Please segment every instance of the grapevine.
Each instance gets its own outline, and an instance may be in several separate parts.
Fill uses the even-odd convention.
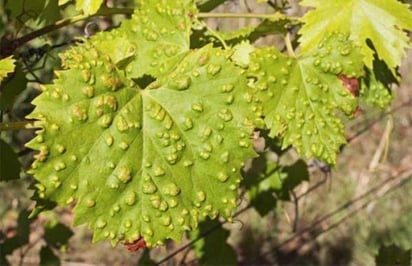
[[[400,80],[397,70],[411,42],[407,32],[412,30],[412,14],[408,5],[392,0],[346,0],[332,1],[304,0],[300,5],[314,8],[299,19],[282,13],[248,15],[262,20],[258,25],[245,27],[233,32],[221,32],[208,26],[204,19],[211,17],[234,19],[243,15],[206,13],[214,7],[213,1],[175,0],[139,0],[133,9],[110,10],[102,1],[77,1],[75,5],[82,15],[55,25],[55,29],[92,16],[120,13],[133,14],[114,29],[100,32],[87,38],[80,37],[60,53],[61,65],[51,83],[41,85],[41,93],[31,103],[36,107],[27,117],[30,127],[36,128],[36,136],[25,145],[37,152],[28,174],[34,175],[34,199],[38,202],[34,213],[52,208],[56,205],[73,207],[74,225],[87,224],[94,234],[94,241],[108,239],[114,245],[122,242],[131,252],[143,247],[150,248],[165,244],[168,239],[180,241],[187,232],[194,231],[207,220],[221,218],[231,222],[239,204],[239,191],[244,183],[252,203],[259,200],[259,193],[285,190],[288,175],[294,168],[275,164],[266,169],[265,182],[260,175],[253,175],[256,180],[252,183],[245,174],[245,162],[261,158],[262,154],[254,148],[253,134],[265,135],[267,142],[276,140],[281,151],[292,148],[304,159],[317,159],[333,166],[341,149],[346,143],[345,122],[355,117],[361,105],[368,104],[384,109],[390,105],[394,93],[390,85]],[[21,42],[1,42],[0,78],[5,80],[15,69],[16,57],[11,52],[27,41],[21,38]],[[284,36],[285,52],[273,46],[261,47],[254,45],[255,40],[268,35]],[[296,42],[289,40],[294,29],[297,33]],[[303,160],[295,164],[296,169],[305,168]],[[288,192],[297,184],[289,183]]]

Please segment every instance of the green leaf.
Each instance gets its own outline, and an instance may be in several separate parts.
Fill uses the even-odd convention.
[[[194,250],[197,258],[200,265],[237,265],[237,256],[234,250],[227,242],[230,232],[221,227],[218,221],[206,220],[208,221],[201,222],[197,231],[193,232],[190,236],[191,239],[195,239],[199,237],[201,233],[209,232],[203,237],[194,243]],[[219,228],[211,230],[211,228],[215,228],[216,226]]]
[[[364,101],[368,104],[376,106],[382,109],[388,106],[391,102],[393,98],[390,88],[392,84],[398,84],[398,77],[393,75],[391,71],[385,63],[384,61],[380,60],[375,55],[375,59],[373,62],[373,68],[371,69],[365,68],[365,77],[361,79],[361,84],[360,95],[363,101]]]
[[[282,168],[282,172],[286,174],[286,176],[280,180],[282,180],[282,184],[280,189],[277,189],[277,195],[279,199],[286,200],[290,200],[290,192],[304,181],[309,181],[309,176],[308,167],[305,161],[299,160],[292,165]]]
[[[143,2],[138,10],[137,9],[131,20],[123,22],[120,28],[108,34],[102,33],[92,38],[96,46],[110,56],[120,67],[126,67],[128,77],[135,78],[139,78],[146,74],[155,77],[165,74],[186,55],[189,50],[189,39],[191,30],[192,20],[196,13],[195,7],[192,1],[178,0],[179,1],[153,0]]]
[[[333,32],[350,33],[350,39],[361,45],[361,51],[364,63],[370,68],[372,68],[374,53],[373,49],[367,44],[367,40],[371,41],[379,57],[386,62],[386,63],[393,72],[396,67],[400,65],[402,57],[405,55],[405,49],[411,47],[409,39],[407,35],[403,30],[412,30],[412,14],[407,5],[401,3],[395,0],[337,0],[333,1],[311,0],[305,0],[300,3],[304,6],[312,6],[316,8],[308,13],[301,19],[305,24],[299,32],[302,35],[300,39],[301,47],[302,51],[308,51],[314,47],[321,41],[324,36]]]
[[[10,16],[13,17],[18,18],[19,22],[26,23],[30,21],[34,21],[36,25],[41,24],[49,24],[57,20],[60,16],[58,1],[38,0],[33,0],[29,1],[23,0],[14,0],[12,1],[7,1],[5,8],[10,11]]]
[[[76,10],[81,11],[86,15],[92,15],[96,13],[104,2],[103,0],[76,0]]]
[[[253,159],[251,169],[245,175],[244,183],[247,190],[248,196],[251,204],[262,217],[266,215],[271,211],[275,209],[278,200],[290,200],[289,193],[292,190],[304,181],[309,180],[309,175],[306,163],[302,160],[296,161],[293,165],[284,167],[269,161],[263,153],[260,157]]]
[[[62,6],[72,1],[73,0],[58,0],[58,5],[61,6]]]
[[[378,254],[375,258],[375,261],[377,266],[393,265],[411,265],[412,254],[412,250],[404,250],[394,245],[390,245],[392,246],[381,246],[381,247]]]
[[[21,168],[21,164],[20,163],[17,155],[9,144],[8,144],[1,139],[0,140],[0,154],[1,152],[0,161],[0,181],[7,181],[19,179],[20,176],[19,176]]]
[[[45,226],[44,239],[49,246],[59,249],[63,246],[67,245],[69,239],[73,234],[72,230],[65,225],[54,220],[50,222]]]
[[[210,46],[189,52],[171,73],[150,84],[144,91],[139,88],[119,71],[111,60],[89,42],[62,55],[63,65],[70,66],[69,70],[57,72],[58,77],[53,84],[44,86],[42,94],[32,102],[37,106],[29,118],[39,119],[36,125],[42,128],[27,146],[40,151],[31,169],[40,184],[36,184],[40,198],[47,198],[61,205],[75,203],[74,214],[75,224],[86,223],[94,230],[94,240],[111,239],[114,244],[120,241],[132,242],[140,237],[144,238],[149,247],[160,244],[167,238],[180,239],[184,231],[196,228],[199,220],[206,216],[215,217],[219,214],[229,219],[237,205],[237,190],[241,177],[239,171],[245,159],[255,155],[249,137],[253,127],[247,118],[249,105],[243,96],[247,82],[241,71],[229,59],[228,53]]]
[[[388,85],[380,81],[376,76],[375,71],[367,69],[366,73],[367,73],[365,79],[362,79],[362,84],[360,92],[360,95],[364,101],[368,104],[376,106],[382,109],[390,105],[393,98],[393,95],[392,95]]]
[[[5,58],[0,60],[0,83],[8,74],[13,72],[15,67],[14,63],[15,61],[12,57],[12,56]]]
[[[208,12],[212,10],[222,4],[228,0],[195,0],[196,4],[198,7],[199,11],[204,12]]]
[[[51,266],[57,265],[61,265],[61,263],[59,257],[55,255],[52,249],[48,246],[43,246],[40,251],[40,265]]]
[[[20,64],[17,64],[17,66],[15,70],[15,74],[3,84],[2,83],[0,98],[0,110],[6,111],[12,109],[16,96],[26,89],[27,81],[25,74]]]
[[[30,228],[31,221],[33,220],[28,218],[28,214],[29,214],[27,210],[22,210],[19,214],[17,221],[17,232],[15,236],[11,238],[5,239],[5,241],[0,243],[0,261],[2,264],[7,261],[5,256],[11,254],[14,250],[28,244],[29,240]]]
[[[274,210],[277,204],[277,200],[275,196],[275,191],[282,189],[282,180],[287,176],[278,165],[274,163],[269,163],[265,155],[261,153],[261,156],[252,160],[252,165],[250,170],[245,175],[244,183],[246,188],[250,203],[262,217],[266,215],[271,211]]]
[[[341,119],[335,114],[335,110],[340,110],[347,114],[351,114],[358,102],[343,85],[337,75],[343,75],[354,77],[360,76],[363,72],[363,65],[357,49],[345,36],[333,34],[324,39],[313,51],[303,54],[296,58],[287,56],[272,48],[266,48],[256,49],[250,56],[250,64],[248,72],[253,81],[251,85],[255,90],[250,96],[249,100],[254,103],[253,110],[258,114],[265,117],[265,121],[270,131],[270,137],[277,136],[282,137],[282,147],[285,148],[291,145],[302,155],[308,157],[316,157],[331,164],[335,163],[337,153],[341,145],[345,143],[344,131]]]

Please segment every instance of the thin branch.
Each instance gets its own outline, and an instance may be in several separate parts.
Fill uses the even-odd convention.
[[[169,254],[165,257],[159,261],[154,264],[159,265],[165,262],[172,258],[176,255],[188,248],[192,246],[195,243],[208,235],[218,229],[224,224],[228,222],[229,221],[225,221],[221,223],[217,223],[213,226],[207,230],[201,233],[198,237],[191,241]],[[252,206],[248,205],[234,214],[233,217],[235,217],[239,215],[250,208]]]
[[[295,57],[295,53],[293,48],[290,36],[290,33],[288,32],[285,37],[285,42],[287,50],[289,56],[294,57]]]
[[[197,14],[198,19],[199,18],[212,18],[233,19],[237,19],[241,18],[250,19],[274,19],[279,18],[280,13],[268,14],[263,14],[243,13],[203,13],[201,12]],[[299,19],[296,17],[290,16],[289,19],[298,21],[297,20]]]
[[[294,207],[294,217],[292,231],[293,232],[295,233],[297,230],[299,222],[299,200],[294,191],[292,190],[291,189],[290,193],[293,199]]]
[[[80,15],[69,18],[66,18],[55,22],[42,28],[29,33],[21,37],[11,41],[4,41],[0,45],[0,58],[4,58],[8,56],[13,54],[15,50],[30,41],[34,39],[49,33],[58,29],[80,21],[89,19],[93,17],[100,16],[109,16],[117,14],[122,14],[129,15],[133,13],[133,9],[127,8],[102,8],[98,13],[90,15]]]
[[[383,187],[389,183],[395,182],[397,184],[393,187],[398,187],[399,184],[408,181],[412,180],[411,176],[412,174],[412,167],[396,175],[393,175],[386,179],[376,186],[371,189],[367,191],[363,194],[347,202],[328,214],[317,220],[307,227],[293,235],[284,241],[274,247],[271,251],[276,250],[289,243],[293,241],[297,238],[308,232],[312,232],[313,230],[318,228],[318,225],[328,220],[337,214],[348,208],[358,202],[364,199],[375,192],[379,192]]]
[[[228,46],[223,38],[214,30],[205,23],[203,21],[202,23],[207,29],[215,38],[219,40],[219,42],[223,45],[224,49],[228,49]]]
[[[326,227],[319,231],[314,232],[309,240],[300,244],[296,248],[296,250],[300,249],[303,245],[309,242],[311,242],[315,240],[321,235],[332,230],[342,224],[350,218],[354,216],[360,211],[364,209],[369,206],[369,205],[375,198],[367,201],[357,207],[353,209],[343,217],[336,222]],[[390,192],[405,185],[405,183],[410,182],[412,179],[410,176],[412,173],[410,170],[409,173],[409,178],[404,179],[400,177],[400,181],[395,178],[394,180],[399,182],[395,182],[395,185],[391,186],[387,189],[380,193],[379,192],[378,190],[377,194],[378,194],[377,198],[381,198],[383,197]],[[289,239],[274,248],[277,249],[286,244],[290,242]],[[301,231],[298,236],[302,234],[303,233]],[[304,233],[308,232],[309,231],[305,231]],[[312,228],[310,229],[316,229],[314,228],[310,227]],[[265,255],[268,253],[264,254]]]
[[[346,138],[347,142],[349,143],[353,141],[353,140],[357,138],[361,135],[368,131],[372,125],[380,121],[387,116],[393,114],[397,112],[401,109],[405,107],[410,106],[412,103],[412,99],[411,99],[390,110],[389,111],[384,113],[375,119],[360,130],[352,136]]]

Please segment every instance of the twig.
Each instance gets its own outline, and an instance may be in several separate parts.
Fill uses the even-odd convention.
[[[214,18],[233,19],[237,19],[241,18],[250,19],[274,19],[279,18],[279,13],[277,12],[273,14],[262,14],[242,13],[203,13],[201,12],[197,14],[198,19],[199,18]],[[288,18],[292,20],[297,20],[295,21],[299,22],[297,17],[295,17],[289,16]]]
[[[225,221],[221,223],[217,223],[213,226],[207,230],[201,233],[198,237],[191,241],[169,254],[165,257],[159,261],[154,264],[159,265],[165,262],[172,258],[179,253],[188,248],[201,239],[205,237],[219,228],[224,224],[228,222],[229,221]],[[252,205],[248,205],[234,214],[233,217],[235,217],[239,215],[250,208],[251,206]]]
[[[294,205],[294,219],[293,223],[292,232],[296,232],[298,227],[299,217],[299,200],[296,195],[294,191],[292,190],[291,189],[290,193],[293,199]]]
[[[289,56],[294,57],[295,57],[295,55],[294,51],[290,37],[290,33],[288,32],[285,37],[285,43],[287,50]]]
[[[337,227],[346,221],[350,218],[354,216],[360,211],[366,208],[375,198],[368,201],[367,201],[355,208],[340,219],[336,222],[319,231],[315,232],[314,233],[309,240],[310,242],[313,241],[319,236]],[[408,171],[410,173],[405,176],[409,175],[409,178],[405,179],[401,178],[401,180],[397,183],[380,193],[377,191],[378,196],[377,197],[377,198],[381,198],[390,192],[402,186],[406,183],[411,181],[412,179],[410,175],[412,175],[412,171]],[[307,243],[308,242],[305,242],[300,244],[296,247],[296,251],[297,250]],[[275,249],[277,249],[287,243],[281,243],[281,244],[275,247]],[[312,231],[310,230],[306,231],[305,232],[305,233],[309,231]],[[396,178],[393,180],[397,180]],[[311,227],[311,229],[315,229],[313,228]]]
[[[347,202],[328,214],[317,220],[307,227],[293,235],[284,241],[274,247],[271,251],[276,250],[289,243],[304,234],[310,232],[318,227],[318,225],[322,223],[331,218],[337,214],[358,202],[364,199],[370,195],[380,190],[385,185],[394,181],[396,182],[396,188],[401,182],[402,184],[405,180],[409,181],[412,180],[411,175],[412,177],[412,168],[410,168],[395,176],[391,176],[383,181],[379,184],[361,195]]]
[[[11,41],[7,41],[3,40],[0,44],[0,59],[8,56],[13,54],[15,50],[30,41],[36,38],[71,24],[94,17],[99,16],[109,16],[117,14],[126,14],[128,15],[133,13],[133,9],[127,8],[102,8],[98,13],[90,15],[80,15],[69,18],[62,19],[35,31],[29,33],[21,37]]]
[[[372,125],[380,121],[387,116],[395,113],[401,109],[405,107],[410,106],[412,103],[412,99],[411,99],[390,110],[389,111],[384,113],[375,119],[370,123],[364,127],[352,136],[346,138],[347,142],[349,143],[351,142],[358,137],[369,130]]]
[[[369,165],[369,169],[370,171],[374,171],[377,167],[382,158],[382,157],[386,157],[390,135],[393,129],[393,120],[391,116],[390,115],[383,133],[377,149],[375,152]]]

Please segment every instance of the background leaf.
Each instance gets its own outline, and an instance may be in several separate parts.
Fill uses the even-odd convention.
[[[56,221],[50,221],[45,227],[44,238],[47,244],[51,247],[59,249],[63,246],[67,245],[68,241],[73,234],[73,231],[65,225]]]
[[[14,65],[15,60],[14,60],[11,55],[10,57],[6,58],[0,60],[0,82],[10,73],[14,71],[15,66]]]
[[[0,181],[8,181],[18,179],[20,178],[21,165],[17,155],[14,151],[12,147],[4,141],[5,140],[0,139]]]
[[[206,236],[199,240],[194,243],[194,247],[195,253],[201,265],[237,265],[237,256],[234,250],[227,242],[230,233],[219,225],[218,221],[207,220],[199,224],[199,229],[195,232],[190,235],[190,239],[195,239],[199,237],[200,233],[210,232]],[[210,231],[214,226],[220,226],[216,230]]]
[[[412,254],[412,250],[404,250],[394,245],[390,245],[392,246],[383,246],[379,249],[379,253],[376,257],[376,265],[378,266],[393,265],[411,265]]]
[[[58,256],[55,255],[52,249],[48,246],[43,246],[40,251],[40,265],[54,266],[55,265],[61,265],[61,262]]]
[[[96,13],[98,13],[97,12],[103,3],[105,1],[101,0],[76,0],[76,9],[83,12],[86,15],[92,15]]]
[[[18,95],[26,89],[27,84],[27,80],[20,64],[17,64],[17,66],[15,70],[15,74],[6,81],[5,81],[1,84],[0,105],[0,110],[7,111],[7,110],[11,110],[14,104],[14,102],[17,96]]]

